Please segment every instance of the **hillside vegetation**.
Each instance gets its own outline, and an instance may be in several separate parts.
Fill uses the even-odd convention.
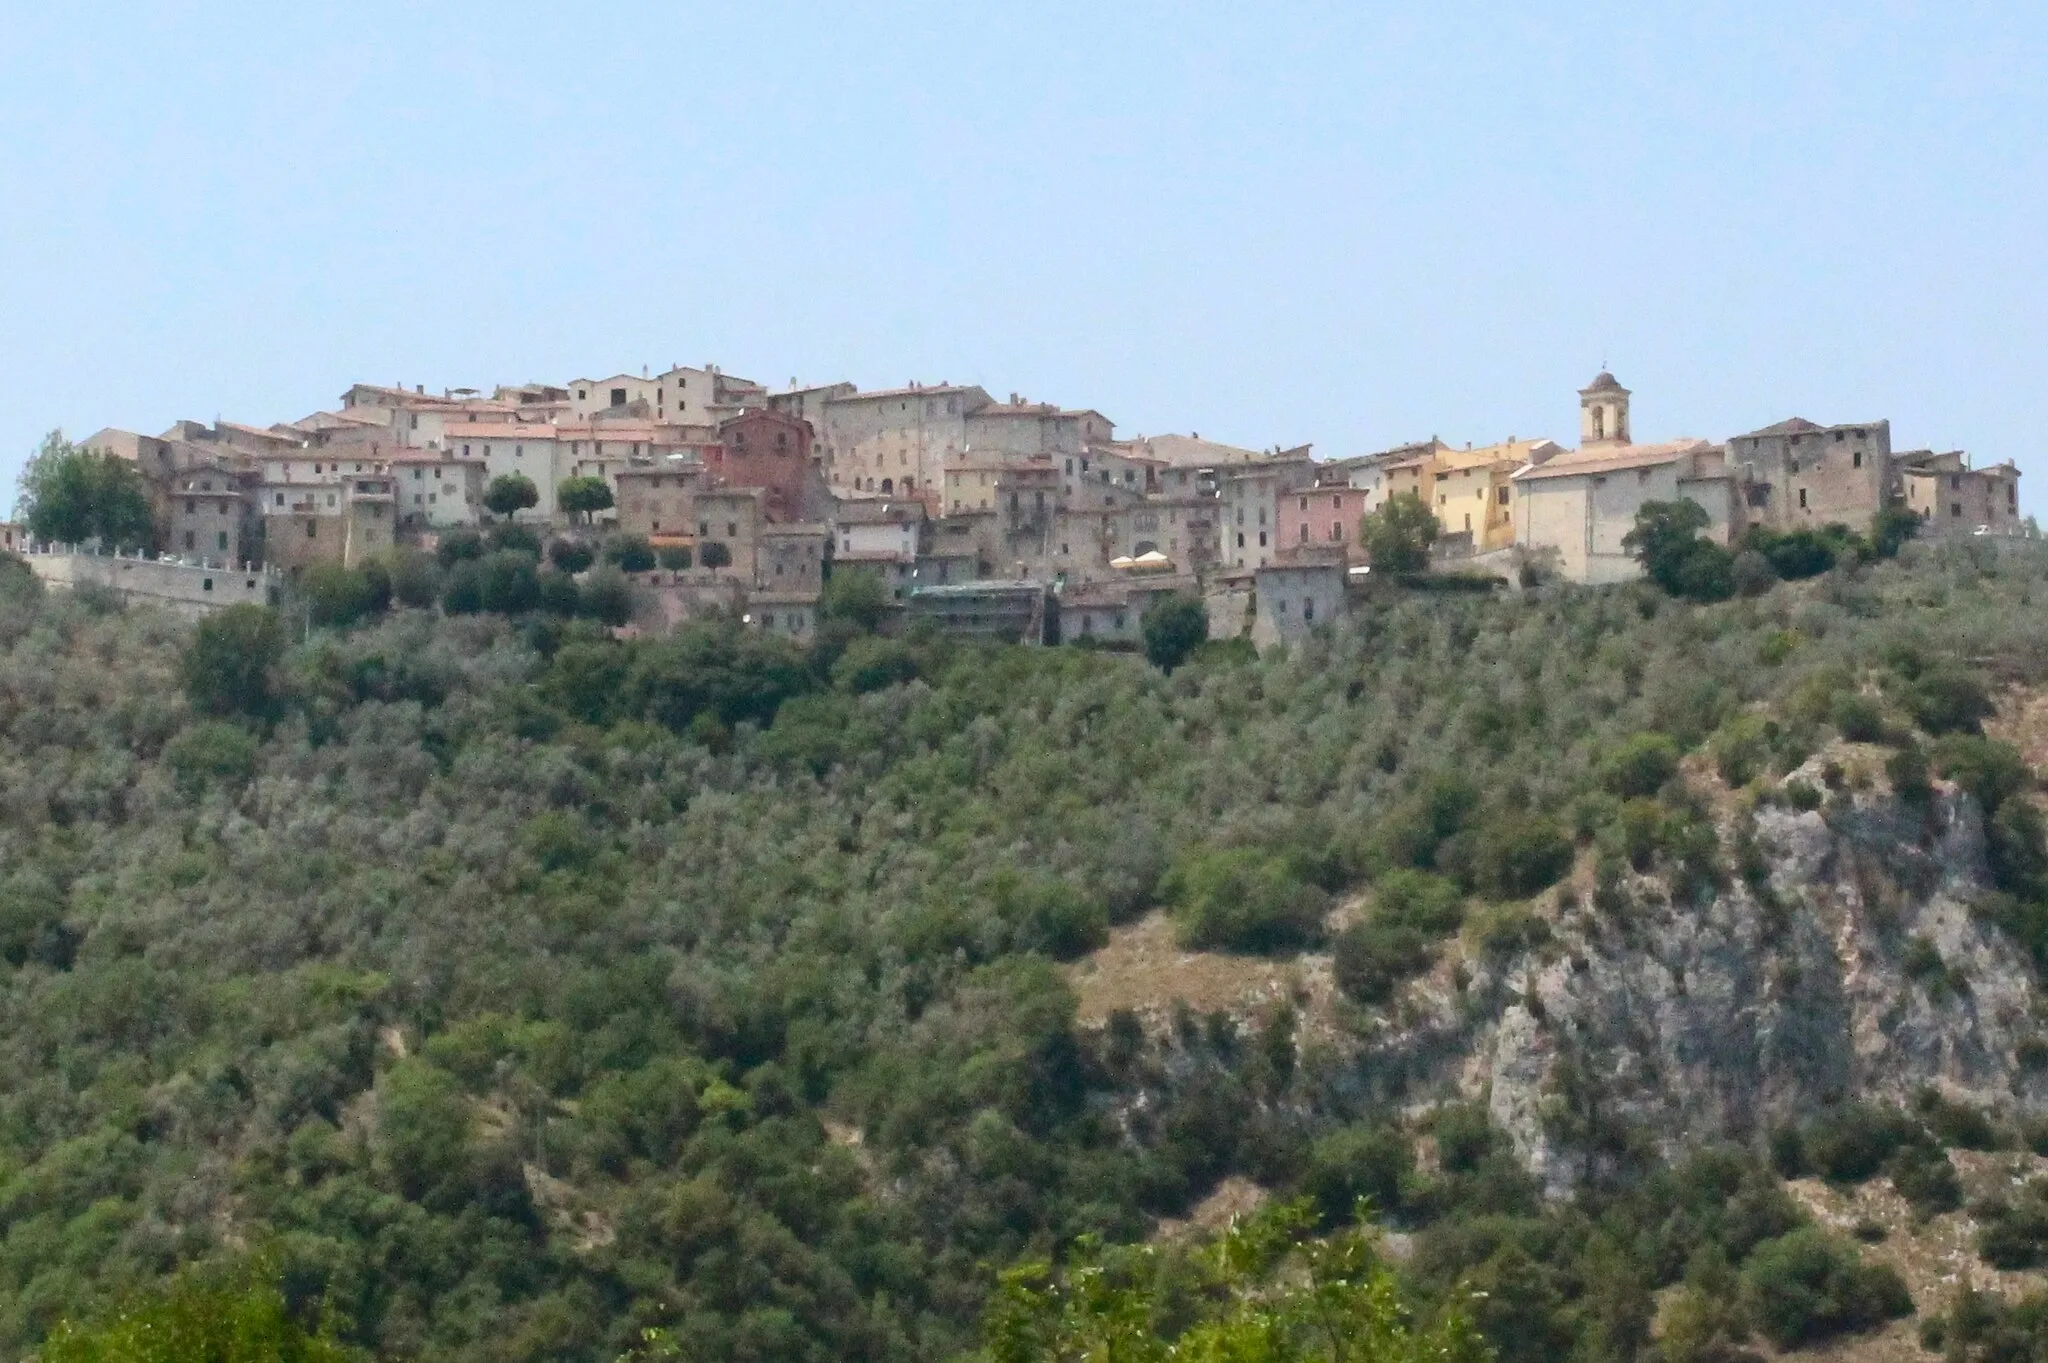
[[[1306,1032],[1286,1001],[1252,1014],[1181,1014],[1163,1035],[1123,1010],[1083,1027],[1061,965],[1102,946],[1112,927],[1164,909],[1188,948],[1330,956],[1340,1035],[1401,1027],[1404,993],[1458,933],[1503,961],[1542,951],[1559,884],[1625,919],[1636,879],[1659,876],[1682,912],[1750,873],[1717,828],[1716,798],[1818,808],[1829,782],[1784,779],[1831,743],[1874,743],[1899,794],[1959,785],[1988,815],[1992,920],[2024,953],[2048,949],[2048,869],[2027,766],[1979,730],[2005,688],[2048,681],[2048,559],[1957,545],[1703,605],[1636,588],[1388,598],[1289,656],[1207,648],[1166,676],[1128,655],[875,637],[849,609],[809,652],[718,622],[624,644],[591,622],[402,610],[352,632],[225,615],[205,630],[0,578],[0,1352],[13,1355],[191,1261],[262,1252],[292,1310],[318,1311],[339,1341],[391,1359],[610,1359],[653,1326],[702,1359],[944,1359],[974,1346],[1001,1267],[1060,1256],[1079,1235],[1139,1243],[1232,1175],[1309,1199],[1324,1231],[1367,1213],[1399,1233],[1401,1289],[1423,1315],[1477,1287],[1474,1321],[1504,1360],[1738,1358],[1756,1337],[1789,1349],[1911,1311],[1900,1280],[1804,1214],[1780,1175],[1890,1177],[1935,1203],[1959,1125],[1940,1109],[1826,1112],[1667,1160],[1679,1133],[1586,1124],[1560,1134],[1606,1150],[1569,1199],[1548,1198],[1488,1111]],[[1141,1264],[1162,1330],[1196,1318],[1192,1252],[1169,1248]],[[1994,1144],[2034,1137],[2017,1104],[1980,1117]],[[2001,1313],[1948,1330],[1957,1342],[2034,1328]],[[1827,1163],[1859,1141],[1883,1147],[1869,1165]],[[1566,1097],[1591,1112],[1601,1076]]]

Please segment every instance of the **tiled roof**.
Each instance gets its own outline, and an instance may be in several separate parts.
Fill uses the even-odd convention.
[[[1713,449],[1705,440],[1690,439],[1650,445],[1631,445],[1619,447],[1596,447],[1561,454],[1545,463],[1522,468],[1512,476],[1519,481],[1597,474],[1669,464]]]

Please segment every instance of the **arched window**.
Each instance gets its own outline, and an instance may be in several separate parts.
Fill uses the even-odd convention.
[[[1603,439],[1605,431],[1605,413],[1603,408],[1595,407],[1592,410],[1592,435],[1594,439]]]
[[[881,491],[886,494],[893,492],[893,480],[888,478],[883,478],[881,485]]]

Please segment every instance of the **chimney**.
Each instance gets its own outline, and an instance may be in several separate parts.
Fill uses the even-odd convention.
[[[424,384],[422,383],[416,385],[416,393],[420,395],[424,395]]]

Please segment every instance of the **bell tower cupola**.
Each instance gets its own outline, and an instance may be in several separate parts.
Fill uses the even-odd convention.
[[[1625,445],[1630,443],[1630,391],[1621,386],[1611,373],[1603,370],[1580,393],[1582,446]]]

